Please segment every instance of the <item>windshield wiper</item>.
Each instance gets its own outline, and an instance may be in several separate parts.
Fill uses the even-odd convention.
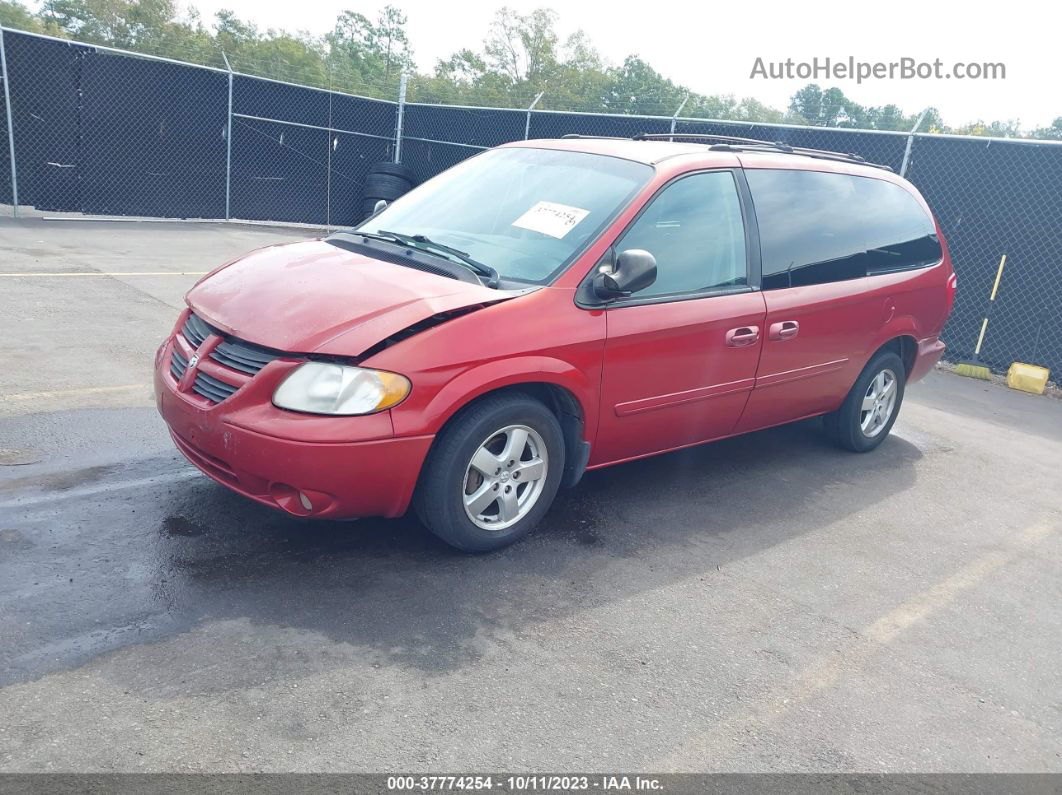
[[[383,233],[383,234],[358,231],[354,231],[351,233],[365,238],[398,244],[406,246],[410,245],[408,241],[405,237],[391,233]]]
[[[449,255],[465,265],[477,275],[485,277],[489,287],[497,287],[500,277],[498,272],[494,267],[480,262],[470,257],[467,253],[435,241],[422,234],[408,235],[380,229],[378,233],[371,233],[357,232],[357,234],[376,239],[381,239],[399,242],[405,245],[439,255]]]

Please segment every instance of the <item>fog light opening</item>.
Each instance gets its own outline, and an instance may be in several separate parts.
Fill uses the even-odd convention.
[[[330,511],[335,503],[335,498],[331,494],[310,489],[303,490],[282,482],[272,482],[269,488],[270,495],[278,507],[290,514],[297,516],[319,516]]]

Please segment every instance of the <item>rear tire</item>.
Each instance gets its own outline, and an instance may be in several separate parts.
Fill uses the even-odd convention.
[[[867,364],[838,410],[824,416],[824,424],[828,435],[843,448],[856,452],[867,452],[877,447],[889,434],[897,418],[904,395],[906,372],[900,357],[891,351],[881,351]]]
[[[503,548],[525,536],[545,516],[555,497],[564,471],[565,449],[562,429],[555,415],[542,403],[521,393],[488,396],[460,413],[441,431],[423,468],[413,505],[419,518],[430,531],[449,544],[467,552],[483,552]]]

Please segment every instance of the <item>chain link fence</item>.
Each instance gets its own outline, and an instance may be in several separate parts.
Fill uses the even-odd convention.
[[[960,282],[956,307],[946,330],[949,358],[971,358],[999,263],[1005,254],[1006,267],[979,358],[1000,371],[1016,360],[1062,369],[1062,145],[1046,142],[708,120],[669,115],[639,116],[538,108],[541,95],[507,99],[523,108],[492,108],[404,101],[429,92],[396,74],[370,86],[330,65],[326,74],[301,74],[274,64],[234,63],[208,67],[4,29],[3,90],[0,101],[0,200],[12,213],[245,220],[344,226],[360,221],[362,189],[373,163],[400,160],[422,181],[481,150],[514,140],[557,137],[567,134],[630,136],[640,133],[720,134],[854,153],[905,174],[927,197],[947,237]]]

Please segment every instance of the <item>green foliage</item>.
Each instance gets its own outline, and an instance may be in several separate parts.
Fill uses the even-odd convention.
[[[541,93],[537,107],[579,111],[671,116],[682,106],[683,117],[906,131],[914,126],[920,114],[905,115],[896,104],[867,108],[846,97],[839,88],[810,84],[795,92],[785,112],[752,98],[729,95],[702,95],[668,79],[637,55],[629,55],[618,65],[609,65],[582,30],[561,39],[555,11],[542,8],[523,14],[505,6],[496,13],[481,49],[462,49],[439,61],[429,74],[416,73],[405,13],[388,5],[373,20],[354,10],[341,11],[332,30],[322,37],[260,28],[226,10],[218,11],[211,26],[205,26],[195,10],[181,13],[175,0],[44,0],[36,13],[17,0],[0,0],[0,25],[216,66],[224,66],[225,56],[237,71],[375,97],[394,98],[401,73],[410,74],[408,98],[415,101],[526,109]],[[1017,121],[978,122],[950,129],[935,109],[928,110],[919,130],[925,132],[955,132],[972,135],[1021,136]],[[1032,137],[1062,140],[1061,116],[1051,126],[1031,132]]]
[[[1062,116],[1055,118],[1050,127],[1041,128],[1036,131],[1032,137],[1055,140],[1062,140]]]
[[[40,18],[17,0],[0,0],[0,26],[41,33],[56,33],[58,30],[49,30]]]
[[[905,131],[912,130],[920,114],[905,115],[898,106],[891,104],[878,107],[865,107],[847,98],[839,88],[823,89],[816,84],[809,84],[792,96],[790,104],[790,112],[804,123],[817,126]],[[926,123],[923,119],[923,131]]]
[[[412,51],[405,31],[407,17],[396,8],[386,5],[374,23],[363,15],[349,10],[341,13],[332,32],[326,38],[326,51],[322,54],[330,71],[344,80],[367,87],[393,86],[402,72],[413,69]]]

